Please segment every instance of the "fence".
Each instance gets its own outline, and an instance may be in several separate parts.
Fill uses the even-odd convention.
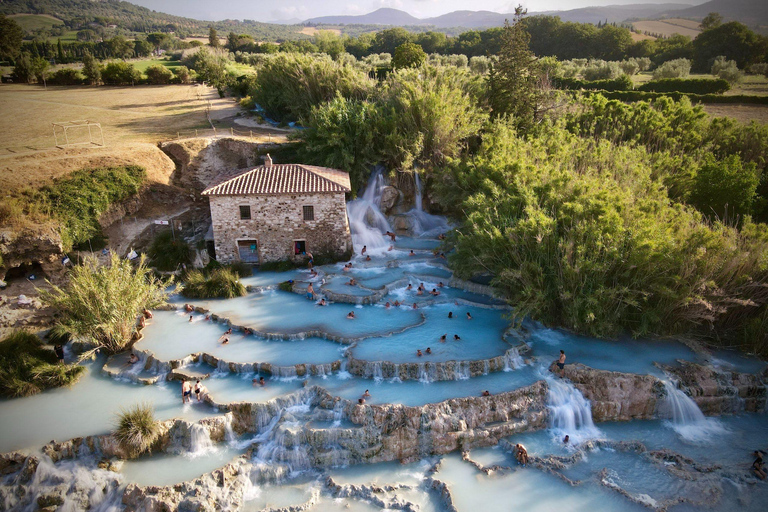
[[[243,130],[239,130],[232,128],[219,129],[213,128],[211,129],[199,129],[187,131],[180,131],[176,133],[176,137],[172,137],[165,140],[177,140],[190,138],[207,137],[241,137],[255,139],[262,141],[266,138],[268,142],[285,137],[285,133],[280,133],[274,134],[270,132],[264,133],[263,131]]]

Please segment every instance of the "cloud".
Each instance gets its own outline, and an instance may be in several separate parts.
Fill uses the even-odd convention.
[[[271,15],[273,20],[283,20],[287,19],[298,18],[303,19],[308,17],[307,9],[303,6],[287,6],[272,10]]]
[[[373,0],[373,9],[375,10],[381,8],[389,8],[402,9],[403,5],[402,0]]]

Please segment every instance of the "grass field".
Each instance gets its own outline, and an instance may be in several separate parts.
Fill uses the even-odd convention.
[[[198,129],[200,136],[212,136],[211,126],[206,117],[206,110],[210,107],[210,116],[219,134],[229,134],[232,127],[247,136],[251,131],[233,122],[241,110],[233,98],[219,98],[215,89],[197,85],[140,86],[110,87],[106,86],[50,87],[46,89],[36,85],[4,84],[0,86],[0,132],[3,136],[0,146],[0,191],[46,181],[75,169],[103,165],[123,165],[127,162],[156,168],[157,142],[182,136],[193,137]],[[62,150],[55,148],[52,123],[84,119],[100,123],[104,134],[105,147],[89,146]],[[283,140],[286,136],[272,135],[274,130],[252,128],[253,134],[268,140]],[[88,141],[87,130],[69,132],[70,141]]]
[[[147,69],[151,66],[157,65],[161,65],[173,70],[181,66],[181,61],[177,60],[165,59],[146,59],[142,60],[129,61],[134,65],[134,67],[142,73],[145,73]]]
[[[675,34],[679,34],[695,38],[701,31],[699,28],[699,22],[682,19],[669,19],[665,20],[645,20],[632,23],[634,28],[643,32],[648,32],[652,34],[658,34],[667,37]]]
[[[7,17],[12,19],[21,26],[22,29],[26,32],[42,29],[48,29],[56,26],[60,26],[64,24],[62,20],[49,15],[27,14],[14,14]]]

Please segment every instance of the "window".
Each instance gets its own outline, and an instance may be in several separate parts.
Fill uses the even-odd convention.
[[[315,220],[314,213],[314,207],[312,206],[303,206],[303,217],[304,221],[313,221]]]
[[[302,240],[303,241],[295,241],[294,244],[294,254],[297,255],[302,255],[306,253],[306,242]]]
[[[240,211],[240,219],[243,220],[247,220],[251,219],[251,211],[250,206],[241,206],[239,207]]]

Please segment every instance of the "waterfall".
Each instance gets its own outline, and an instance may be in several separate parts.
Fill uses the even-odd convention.
[[[504,357],[504,371],[507,372],[523,366],[525,365],[523,358],[520,356],[517,348],[510,348],[506,353]]]
[[[394,365],[394,371],[393,376],[391,380],[391,382],[402,382],[399,375],[399,369],[400,365],[396,362]]]
[[[370,367],[371,375],[376,382],[379,382],[383,380],[383,376],[382,361],[375,361],[377,362],[370,363]]]
[[[677,387],[676,382],[664,379],[663,382],[666,394],[659,413],[670,420],[669,425],[684,439],[688,441],[706,441],[711,435],[723,433],[725,429],[721,425],[715,418],[706,418],[694,400]]]
[[[209,453],[215,449],[208,430],[204,427],[198,424],[194,424],[191,428],[190,433],[190,447],[189,456],[194,457],[200,456]]]
[[[485,358],[484,363],[483,375],[488,375],[488,374],[490,370],[490,363],[488,359],[486,359]]]
[[[593,424],[590,402],[569,382],[549,376],[545,377],[549,387],[547,404],[550,415],[550,427],[559,439],[568,434],[572,441],[577,443],[581,441],[599,436],[600,432]]]
[[[354,251],[358,252],[365,244],[369,252],[378,250],[383,253],[389,247],[389,241],[384,235],[386,231],[393,231],[387,219],[379,209],[382,191],[386,184],[381,169],[377,168],[372,174],[363,195],[354,200],[347,203],[347,210]]]
[[[462,361],[460,362],[456,362],[454,366],[454,373],[453,380],[467,380],[471,378],[470,369],[470,365],[468,361]]]
[[[343,416],[344,411],[343,404],[341,400],[337,400],[334,405],[333,412],[333,426],[336,427],[340,426]]]
[[[414,208],[406,214],[411,218],[411,230],[415,236],[431,238],[450,230],[451,228],[445,217],[429,214],[423,210],[423,193],[421,181],[418,172],[414,171],[415,190],[414,203]]]
[[[426,363],[418,363],[418,380],[423,383],[430,383],[435,380],[434,371],[434,366],[430,370]]]

